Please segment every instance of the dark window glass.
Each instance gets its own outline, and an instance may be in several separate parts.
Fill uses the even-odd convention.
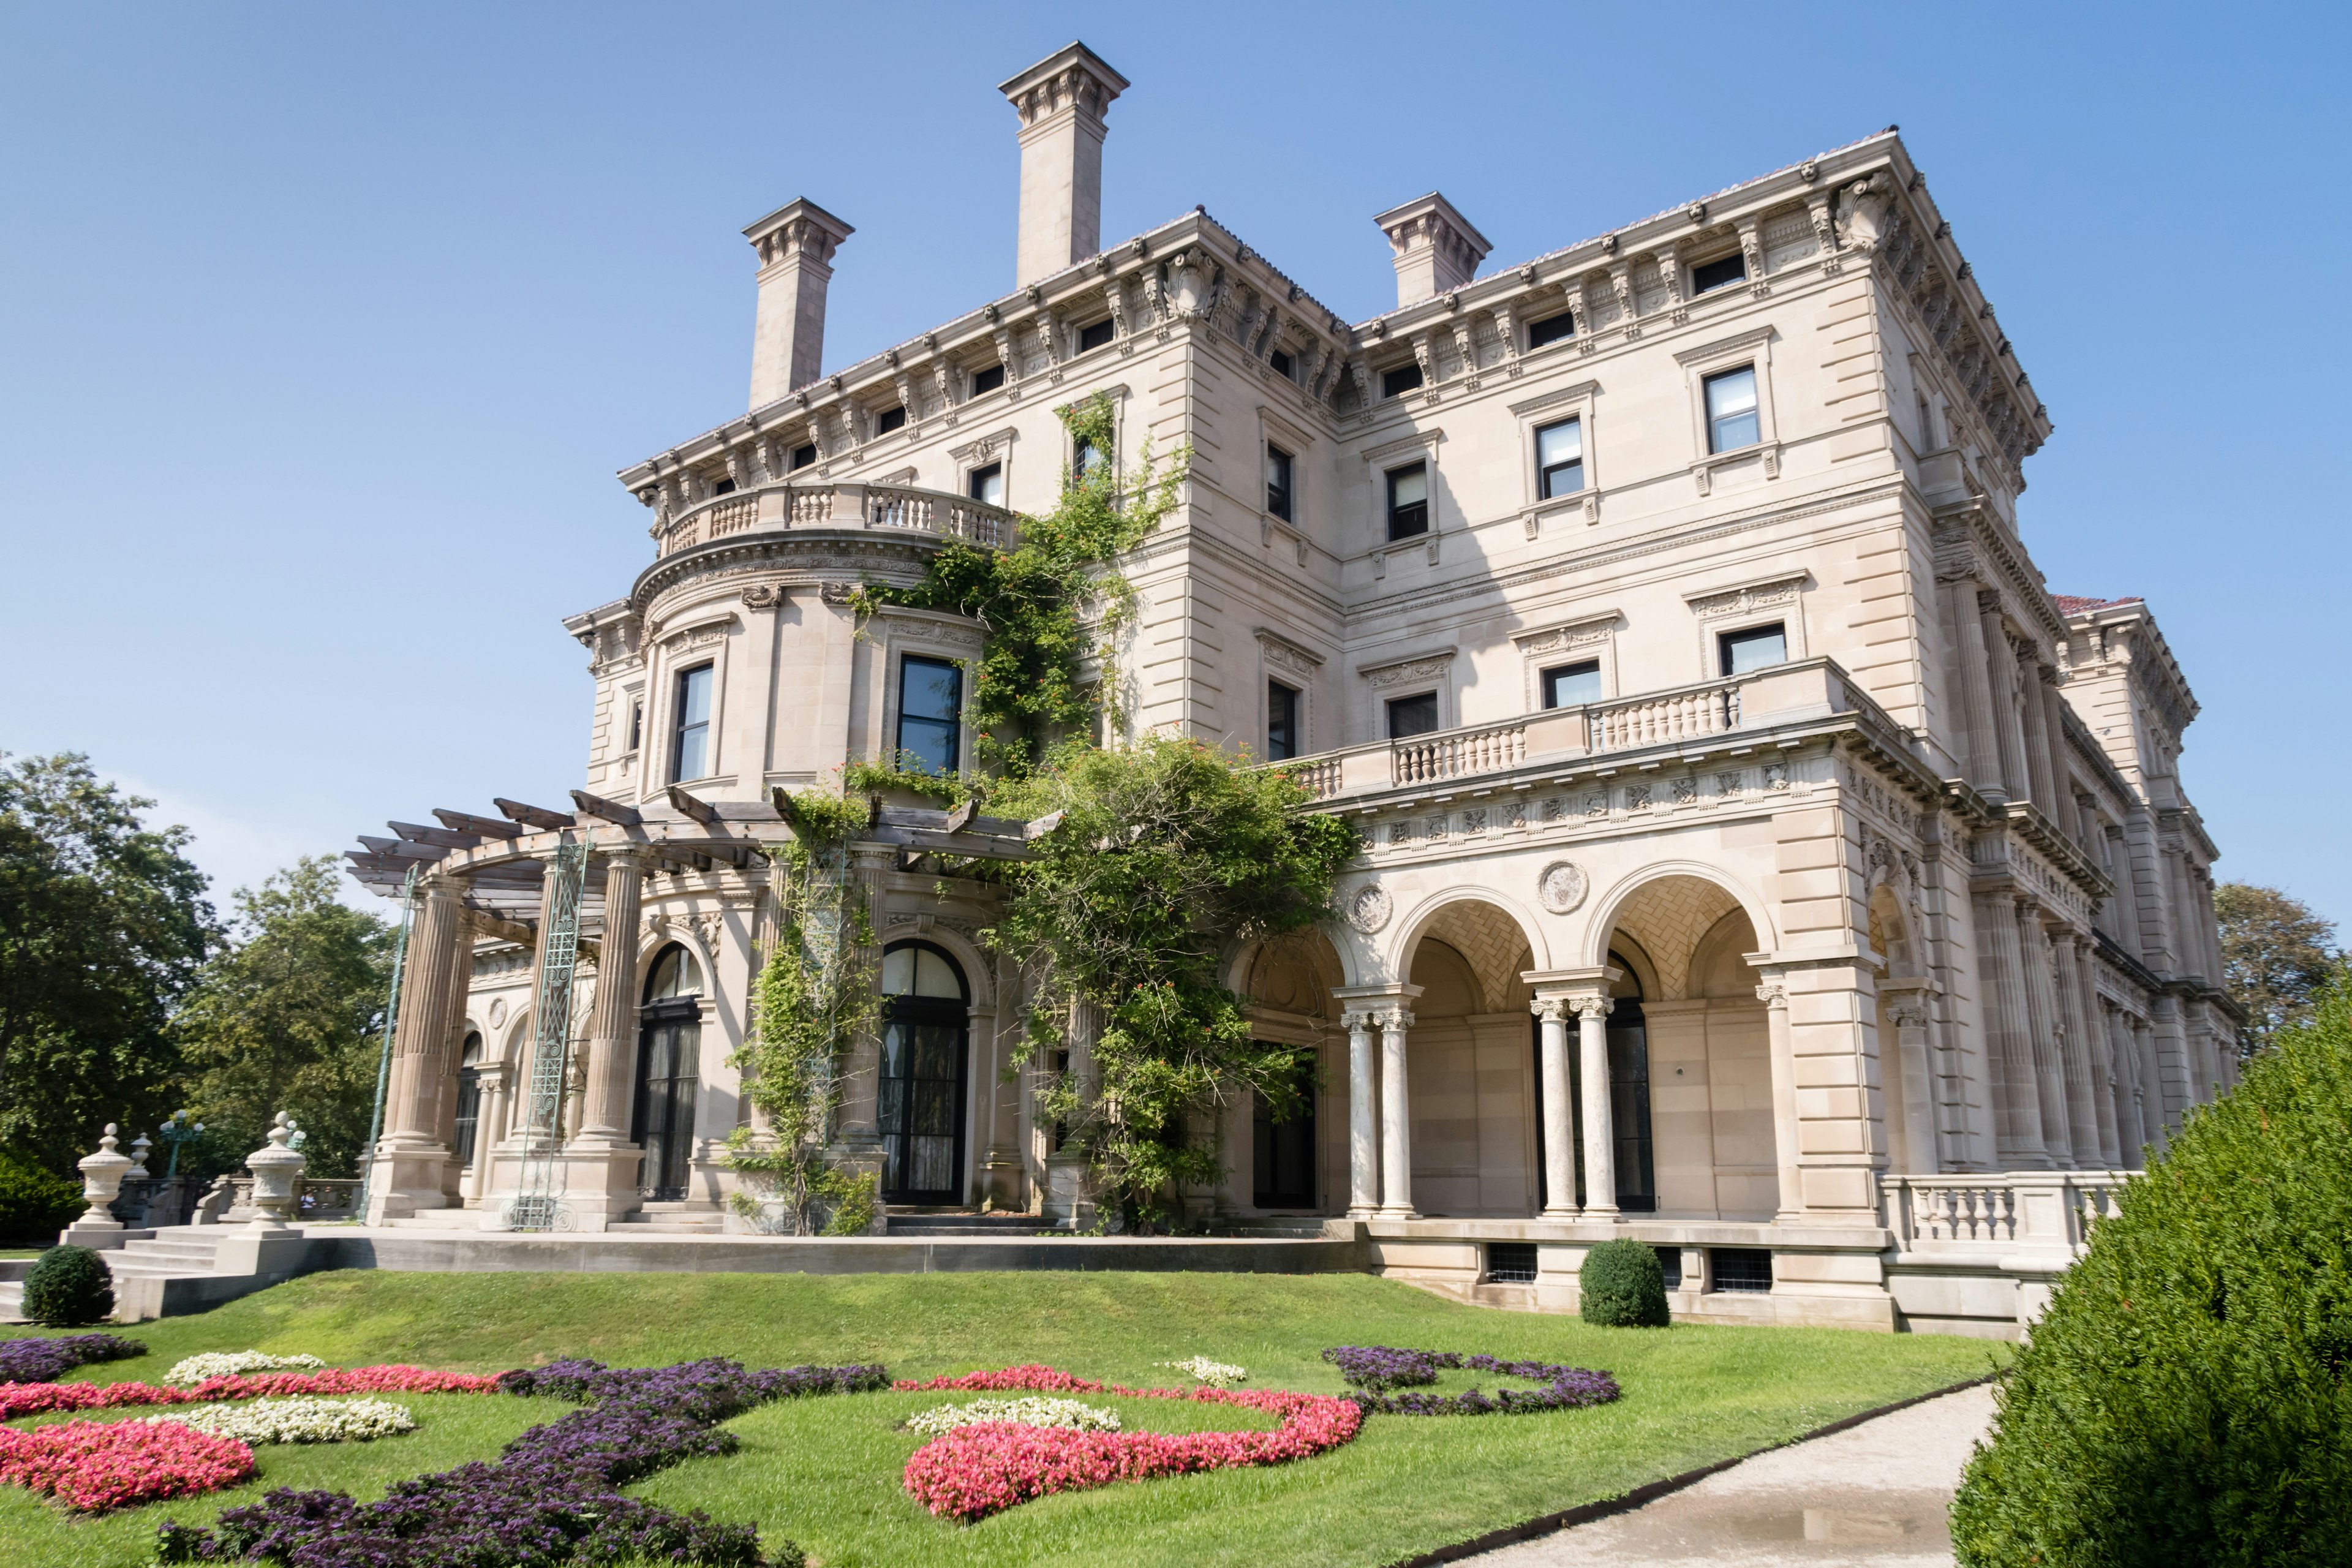
[[[1767,1249],[1735,1247],[1712,1247],[1707,1250],[1714,1288],[1717,1291],[1742,1293],[1769,1293],[1772,1287],[1772,1254]]]
[[[804,444],[794,448],[790,456],[789,469],[795,470],[814,465],[817,459],[817,447],[813,444]]]
[[[1108,319],[1081,328],[1078,337],[1078,352],[1085,353],[1108,344],[1113,341],[1115,329],[1112,321]]]
[[[1536,1282],[1538,1269],[1538,1247],[1533,1243],[1492,1242],[1486,1245],[1486,1278],[1488,1282],[1502,1284],[1532,1284]]]
[[[677,712],[673,782],[698,779],[707,776],[710,771],[709,735],[712,666],[705,665],[680,673],[677,682]]]
[[[1719,453],[1755,445],[1761,439],[1755,374],[1752,365],[1706,377],[1704,385],[1710,453]]]
[[[1392,397],[1421,386],[1424,381],[1420,364],[1416,363],[1385,372],[1382,377],[1382,397]]]
[[[961,971],[944,951],[927,943],[902,942],[886,951],[882,964],[883,1030],[877,1086],[877,1121],[883,1147],[882,1197],[888,1202],[939,1205],[962,1202],[963,1124],[969,1036],[966,985]]]
[[[940,775],[958,771],[962,674],[961,666],[949,661],[909,656],[903,658],[898,744],[899,767]]]
[[[1264,1096],[1253,1095],[1254,1202],[1260,1208],[1313,1209],[1317,1204],[1314,1067],[1311,1053],[1304,1053],[1293,1069],[1295,1095],[1287,1120],[1276,1121],[1270,1101]]]
[[[992,506],[1003,506],[1004,486],[1003,470],[1001,463],[994,463],[972,471],[969,479],[969,494],[972,499]]]
[[[877,416],[876,427],[877,435],[889,433],[904,427],[907,422],[907,411],[901,405],[884,411]]]
[[[1108,463],[1108,454],[1090,441],[1080,439],[1075,442],[1073,453],[1073,473],[1083,479],[1089,477],[1105,468]]]
[[[1388,538],[1392,541],[1423,534],[1429,531],[1428,479],[1425,462],[1387,471],[1389,515]]]
[[[1735,254],[1692,268],[1693,293],[1700,294],[1747,279],[1744,255]]]
[[[641,748],[644,707],[642,701],[632,702],[630,716],[627,750],[634,753]]]
[[[1295,369],[1293,358],[1286,351],[1276,349],[1269,355],[1268,365],[1286,379],[1295,378]]]
[[[1528,345],[1531,350],[1572,337],[1575,328],[1572,311],[1564,310],[1559,313],[1530,323],[1528,330]]]
[[[1392,700],[1387,703],[1390,738],[1402,739],[1434,731],[1439,728],[1436,693],[1433,692]]]
[[[646,1152],[639,1175],[640,1193],[652,1201],[673,1202],[688,1198],[691,1184],[696,1100],[698,1089],[700,970],[692,954],[674,943],[658,954],[645,987],[631,1136]]]
[[[1577,493],[1583,489],[1580,419],[1568,419],[1539,427],[1535,433],[1539,499],[1549,499]]]
[[[452,1149],[456,1163],[461,1169],[472,1167],[477,1146],[479,1118],[479,1062],[483,1048],[480,1034],[469,1031],[463,1041],[455,1111],[455,1122]]]
[[[1586,661],[1546,669],[1542,673],[1543,705],[1548,709],[1572,707],[1599,701],[1602,698],[1599,661]]]
[[[971,384],[971,395],[976,396],[1002,387],[1005,382],[1005,370],[1003,365],[999,364],[978,371],[973,374]]]
[[[1660,1260],[1664,1287],[1669,1289],[1680,1289],[1682,1285],[1682,1255],[1680,1247],[1659,1246],[1654,1247]]]
[[[713,496],[721,496],[734,492],[738,487],[732,478],[719,479],[713,486]]]
[[[1271,514],[1285,521],[1292,521],[1291,495],[1293,468],[1293,456],[1270,445],[1265,447],[1266,469],[1265,477],[1266,491],[1265,510]]]
[[[1721,635],[1719,640],[1721,674],[1728,678],[1787,662],[1787,650],[1783,624],[1779,623]]]
[[[1271,760],[1285,760],[1299,755],[1299,692],[1278,682],[1268,681],[1266,755]]]

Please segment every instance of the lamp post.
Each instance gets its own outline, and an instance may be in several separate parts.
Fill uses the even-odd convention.
[[[177,1162],[182,1145],[200,1136],[205,1131],[204,1123],[191,1121],[189,1111],[184,1109],[173,1113],[158,1130],[157,1138],[170,1146],[170,1154],[164,1181],[169,1182],[175,1178]]]

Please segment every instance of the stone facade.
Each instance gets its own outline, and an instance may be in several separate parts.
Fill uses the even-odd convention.
[[[1022,123],[1021,289],[855,364],[819,377],[825,268],[850,228],[803,201],[752,227],[761,266],[753,408],[621,473],[651,514],[656,558],[622,598],[571,619],[595,685],[583,806],[569,829],[517,818],[361,858],[376,879],[432,850],[377,1203],[382,1216],[467,1204],[496,1219],[530,1041],[537,869],[565,837],[592,837],[588,912],[599,977],[625,950],[626,994],[593,1003],[566,1164],[580,1227],[722,1208],[721,1142],[745,1118],[735,1070],[766,885],[748,846],[783,834],[768,799],[906,744],[909,671],[968,666],[982,628],[935,613],[857,614],[857,582],[911,582],[943,539],[1009,542],[1019,511],[1050,508],[1072,454],[1055,409],[1098,394],[1114,405],[1118,464],[1189,448],[1180,507],[1125,564],[1140,612],[1109,659],[1132,726],[1304,761],[1319,808],[1349,816],[1367,842],[1328,931],[1233,963],[1268,1036],[1313,1047],[1322,1066],[1311,1130],[1225,1125],[1232,1175],[1204,1214],[1354,1217],[1381,1269],[1476,1300],[1566,1306],[1582,1247],[1614,1233],[1653,1240],[1681,1264],[1683,1310],[1706,1317],[1993,1330],[2069,1255],[2118,1172],[2235,1079],[2237,1015],[2220,991],[2210,843],[2177,767],[2195,701],[2145,604],[2049,594],[2021,531],[2023,465],[2053,426],[1916,168],[1893,129],[1517,266],[1477,273],[1488,245],[1441,195],[1381,215],[1400,281],[1395,310],[1349,324],[1202,210],[1096,251],[1101,142],[1121,77],[1076,45],[1006,83]],[[985,889],[905,871],[884,851],[859,862],[885,944],[922,943],[958,970],[968,1022],[946,1202],[1037,1212],[1058,1205],[1050,1140],[1010,1068],[1021,978],[977,940],[992,913]],[[699,973],[691,1145],[676,1184],[645,1180],[638,1004],[656,956],[678,946]],[[844,1147],[873,1149],[890,1135],[873,1053],[852,1066]],[[471,1166],[451,1154],[457,1065],[474,1038]]]

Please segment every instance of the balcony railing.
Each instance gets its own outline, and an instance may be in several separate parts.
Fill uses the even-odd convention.
[[[656,533],[659,552],[664,555],[742,533],[810,528],[899,531],[958,539],[985,548],[1010,548],[1015,540],[1015,521],[1011,512],[962,497],[910,487],[862,484],[795,484],[780,482],[702,501],[658,524]]]
[[[1900,1253],[1921,1258],[2038,1255],[2056,1262],[2080,1254],[2096,1225],[2116,1212],[2116,1193],[2129,1173],[2111,1171],[2035,1171],[1963,1175],[1884,1175],[1880,1180],[1884,1219]]]

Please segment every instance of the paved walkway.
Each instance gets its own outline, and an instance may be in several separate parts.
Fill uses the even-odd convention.
[[[1639,1510],[1475,1557],[1481,1568],[1625,1568],[1706,1563],[1718,1568],[1814,1568],[1825,1564],[1872,1564],[1875,1568],[1952,1568],[1946,1512],[1974,1442],[1990,1428],[1994,1408],[1990,1388],[1979,1387],[1924,1403],[1829,1436],[1760,1455]]]

